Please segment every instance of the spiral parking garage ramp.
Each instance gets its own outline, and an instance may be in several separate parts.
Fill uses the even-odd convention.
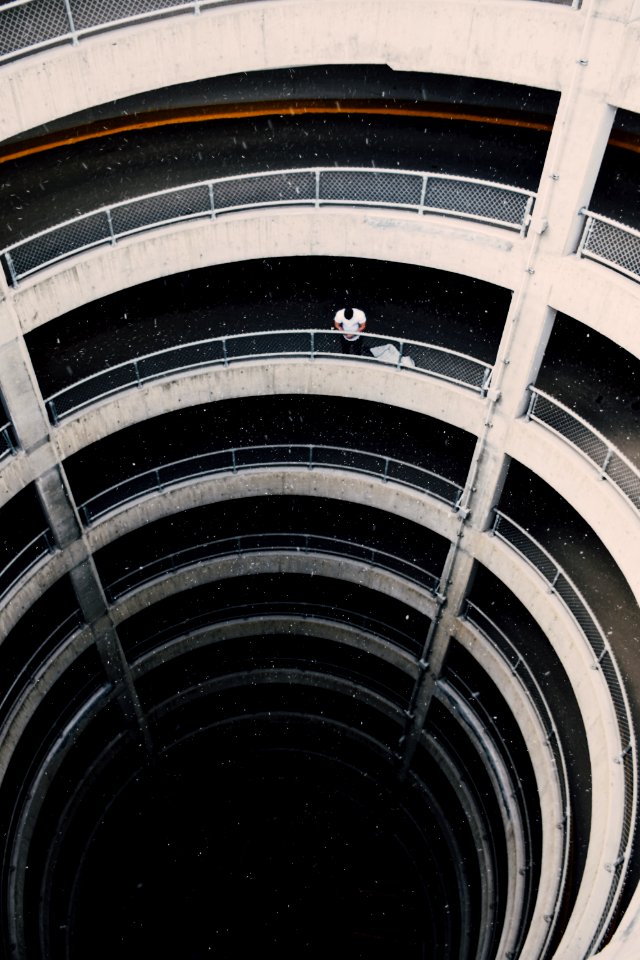
[[[636,56],[640,11],[635,0],[394,0],[352,0],[101,4],[20,0],[0,5],[0,398],[0,878],[2,955],[27,960],[123,957],[243,957],[269,947],[285,957],[436,958],[440,960],[631,960],[640,908],[636,730],[640,721],[638,511],[640,227],[636,198],[640,87]],[[367,311],[360,353],[345,355],[332,315],[349,301]]]

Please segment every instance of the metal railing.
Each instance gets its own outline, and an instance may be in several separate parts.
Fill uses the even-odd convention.
[[[45,529],[19,550],[12,558],[0,571],[0,601],[21,578],[45,556],[53,552],[56,547],[50,529]]]
[[[479,631],[508,665],[513,675],[517,676],[534,710],[545,733],[546,741],[553,756],[563,813],[563,819],[559,826],[562,831],[562,846],[563,850],[560,875],[556,900],[557,908],[549,920],[542,945],[538,951],[542,957],[547,945],[551,940],[559,914],[567,879],[572,814],[568,776],[564,752],[558,729],[551,709],[534,673],[517,648],[498,625],[473,603],[467,599],[462,617]]]
[[[8,456],[16,453],[16,446],[13,431],[12,423],[8,422],[1,426],[0,427],[0,461]]]
[[[259,208],[298,205],[324,206],[339,205],[402,209],[420,214],[435,213],[495,224],[525,233],[535,198],[534,192],[479,179],[423,172],[366,167],[315,167],[251,173],[198,182],[143,195],[94,210],[53,226],[5,248],[0,255],[9,281],[15,286],[22,279],[50,265],[102,244],[114,244],[120,239],[153,228],[201,218],[214,218],[225,213]]]
[[[206,8],[241,3],[248,0],[192,0],[188,3],[177,0],[14,0],[0,7],[0,63],[14,59],[53,45],[68,42],[76,44],[84,37],[101,31],[175,14],[198,14]],[[545,0],[548,2],[576,7],[580,5],[580,0]]]
[[[50,657],[52,653],[64,644],[75,632],[83,622],[82,615],[79,609],[74,611],[49,632],[45,639],[38,643],[26,653],[26,660],[21,664],[11,682],[4,686],[0,694],[0,731],[5,723],[7,715],[21,698],[26,690],[30,688],[38,671],[41,669],[43,657]]]
[[[433,595],[437,592],[439,577],[413,562],[374,547],[338,538],[306,533],[276,533],[265,532],[233,536],[183,548],[133,568],[114,580],[103,580],[104,591],[111,603],[130,591],[166,573],[172,573],[196,563],[200,563],[223,557],[251,553],[282,551],[322,554],[363,561],[370,566],[396,573],[426,589]]]
[[[617,221],[595,213],[585,208],[580,211],[586,218],[577,252],[578,256],[600,262],[637,281],[640,280],[640,231]]]
[[[275,444],[229,448],[207,453],[161,465],[135,475],[109,487],[83,502],[78,508],[84,523],[88,525],[112,510],[149,493],[161,491],[176,484],[221,473],[235,473],[242,470],[272,467],[305,467],[311,470],[320,467],[351,471],[376,477],[385,482],[395,482],[427,493],[435,498],[457,508],[462,494],[462,487],[427,469],[379,454],[348,448],[307,444]]]
[[[623,885],[629,862],[629,855],[633,843],[637,812],[637,796],[638,786],[637,757],[632,716],[625,687],[611,647],[603,630],[585,599],[571,579],[546,550],[529,533],[497,509],[492,533],[517,551],[547,582],[551,591],[562,601],[585,637],[594,656],[594,668],[600,669],[605,680],[617,721],[621,750],[621,755],[615,759],[623,766],[624,780],[624,805],[622,830],[617,859],[611,864],[612,884],[608,900],[587,956],[594,952],[607,928]]]
[[[424,637],[410,634],[389,622],[380,620],[359,610],[349,609],[332,604],[310,603],[290,599],[285,601],[272,600],[264,601],[252,601],[249,608],[246,603],[221,605],[209,610],[198,609],[187,621],[183,619],[164,627],[153,634],[142,636],[136,631],[131,640],[124,639],[123,644],[130,663],[134,666],[134,658],[139,661],[146,654],[180,637],[187,635],[191,636],[198,631],[222,624],[226,625],[238,621],[254,620],[259,621],[270,616],[292,617],[316,621],[320,619],[359,628],[382,639],[393,643],[418,658],[423,645]]]
[[[309,358],[343,357],[343,334],[336,330],[316,329],[261,331],[214,338],[173,346],[128,360],[93,374],[50,395],[45,401],[50,418],[54,424],[87,406],[114,394],[181,371],[217,366],[227,366],[235,362],[268,358],[303,356]],[[444,347],[412,340],[372,334],[361,334],[362,352],[359,356],[349,355],[349,360],[390,365],[401,370],[409,369],[468,388],[485,396],[489,385],[493,367],[483,361]]]
[[[531,399],[527,413],[527,418],[538,422],[566,440],[577,449],[579,453],[595,466],[601,478],[607,480],[616,486],[636,509],[640,510],[640,470],[602,434],[569,408],[534,386],[530,386]]]

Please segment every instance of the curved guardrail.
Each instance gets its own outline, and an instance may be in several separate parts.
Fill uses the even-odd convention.
[[[624,883],[634,839],[637,813],[638,791],[637,750],[635,743],[633,720],[627,695],[619,668],[608,640],[590,607],[572,580],[547,551],[529,533],[500,511],[496,509],[493,533],[513,548],[542,576],[570,613],[588,642],[594,656],[594,667],[600,669],[606,682],[616,717],[622,753],[616,760],[624,767],[624,802],[623,823],[617,859],[610,866],[612,877],[611,889],[606,907],[603,911],[593,940],[585,956],[590,956],[597,948],[607,930]]]
[[[617,221],[584,208],[580,211],[586,218],[577,251],[578,256],[602,263],[636,281],[640,281],[640,231]]]
[[[174,14],[197,14],[210,7],[242,3],[248,0],[192,0],[188,3],[177,0],[63,0],[14,0],[4,4],[0,10],[0,63],[21,57],[56,44],[70,42],[76,45],[83,37],[115,27],[120,27]],[[548,0],[548,2],[577,7],[581,0]]]
[[[499,626],[476,605],[467,599],[462,617],[482,635],[509,667],[513,676],[517,677],[536,714],[545,733],[546,742],[553,756],[563,813],[563,821],[557,825],[562,831],[562,852],[561,868],[556,899],[556,908],[548,920],[544,938],[539,951],[540,956],[544,956],[545,951],[552,938],[559,915],[567,880],[572,816],[568,776],[564,751],[553,713],[534,673],[518,649]]]
[[[315,620],[321,619],[329,622],[346,624],[394,644],[418,659],[425,639],[408,633],[395,626],[356,609],[348,609],[331,604],[312,603],[293,600],[280,601],[272,600],[252,602],[249,610],[246,604],[221,605],[209,610],[198,610],[187,622],[183,619],[147,636],[140,636],[136,630],[135,641],[124,643],[129,661],[133,668],[145,656],[159,647],[176,639],[217,625],[249,620],[259,621],[269,616],[279,616]]]
[[[32,685],[44,658],[49,658],[56,651],[64,645],[69,638],[83,623],[82,615],[79,609],[70,614],[49,632],[45,638],[37,643],[35,647],[24,652],[24,660],[20,663],[11,677],[5,675],[2,690],[0,694],[0,731],[2,730],[10,711]]]
[[[554,398],[535,387],[529,386],[531,398],[526,418],[536,421],[569,442],[572,446],[596,468],[601,478],[609,481],[625,496],[636,509],[640,511],[640,470],[600,432],[569,408]]]
[[[172,485],[221,473],[235,473],[242,470],[272,467],[305,467],[311,469],[320,467],[352,471],[374,476],[385,482],[392,481],[425,492],[455,508],[459,505],[463,487],[427,469],[386,456],[350,448],[305,444],[276,444],[228,448],[164,464],[121,481],[89,498],[78,506],[83,522],[88,525],[112,510],[148,493],[161,491]]]
[[[227,366],[235,362],[267,358],[304,356],[310,359],[318,358],[343,357],[343,336],[338,330],[296,329],[292,330],[273,330],[219,337],[182,344],[136,357],[95,373],[48,396],[45,401],[51,422],[55,424],[85,407],[117,393],[171,374],[203,367]],[[383,363],[399,369],[409,369],[471,389],[485,396],[493,369],[491,365],[462,353],[437,345],[373,334],[362,334],[362,352],[359,356],[349,355],[350,361]]]
[[[56,547],[50,529],[45,529],[20,549],[0,571],[0,601],[21,578],[46,555],[52,553]]]
[[[396,573],[426,589],[433,595],[437,592],[439,577],[413,562],[370,546],[332,537],[305,533],[266,533],[247,534],[213,540],[172,552],[164,556],[133,568],[114,580],[103,580],[103,586],[108,599],[113,602],[132,590],[149,582],[162,574],[175,572],[191,565],[223,557],[257,552],[292,551],[299,553],[312,553],[343,557],[363,561],[373,567]]]
[[[405,170],[365,167],[314,167],[252,173],[203,181],[143,195],[94,210],[58,224],[6,247],[0,255],[8,279],[14,287],[24,278],[48,266],[102,244],[114,244],[120,239],[149,229],[201,218],[213,218],[226,213],[259,208],[306,205],[314,207],[338,205],[401,209],[421,214],[442,214],[499,225],[525,233],[535,198],[535,193],[515,187],[474,178]]]

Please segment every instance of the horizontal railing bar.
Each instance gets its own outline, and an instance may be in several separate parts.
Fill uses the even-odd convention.
[[[603,434],[582,417],[566,405],[550,395],[531,384],[529,389],[532,396],[539,396],[570,417],[584,428],[606,448],[608,454],[614,454],[640,482],[640,469],[618,448]],[[613,476],[586,451],[576,444],[571,438],[535,413],[535,404],[528,414],[529,419],[534,420],[565,440],[585,459],[596,468],[599,474],[610,482],[635,506],[631,498]]]
[[[4,248],[0,253],[7,260],[13,254],[12,282],[17,283],[21,279],[62,260],[94,247],[142,232],[185,221],[220,215],[238,210],[280,206],[313,205],[343,205],[415,210],[419,214],[428,213],[454,216],[520,229],[528,214],[524,210],[519,220],[491,216],[455,207],[439,208],[429,204],[425,207],[418,198],[414,201],[362,195],[362,187],[353,189],[349,195],[348,183],[343,197],[322,196],[323,176],[333,177],[337,174],[365,175],[373,178],[418,179],[423,181],[481,186],[500,193],[510,193],[533,201],[536,194],[518,187],[472,177],[379,167],[305,167],[260,171],[193,182],[131,197],[86,212],[34,233]],[[142,220],[133,226],[124,226],[122,230],[103,231],[97,239],[72,246],[65,252],[19,268],[15,263],[16,254],[38,241],[102,216],[111,218],[117,211],[142,205],[151,200],[162,202],[163,198],[188,194],[192,190],[206,190],[207,197],[197,204],[198,209],[185,214],[168,215],[158,220]],[[267,194],[243,203],[216,206],[214,188],[232,184],[253,183],[261,185],[288,177],[293,178],[307,175],[319,186],[319,194],[314,185],[297,196],[274,199]]]
[[[95,33],[145,21],[183,13],[193,13],[210,7],[232,5],[248,2],[248,0],[190,0],[190,2],[178,2],[165,7],[161,6],[145,11],[135,12],[117,19],[107,20],[47,38],[25,47],[15,47],[0,56],[0,62],[18,58],[48,45],[71,39],[75,40]],[[36,0],[11,0],[0,8],[0,28],[2,24],[2,15],[7,11],[31,4],[37,5]],[[550,2],[577,8],[580,0],[550,0]]]
[[[184,548],[155,559],[147,564],[133,568],[130,572],[112,581],[104,581],[104,585],[112,600],[116,600],[131,590],[143,585],[160,576],[190,566],[191,562],[180,563],[180,557],[192,553],[197,553],[197,559],[192,563],[201,563],[209,559],[236,554],[293,550],[299,553],[302,543],[304,551],[327,553],[343,557],[349,555],[338,548],[355,548],[370,555],[365,562],[398,573],[397,569],[389,561],[412,573],[411,580],[424,586],[433,594],[439,584],[439,577],[413,562],[365,544],[315,534],[277,533],[264,533],[232,536]],[[219,548],[204,556],[198,552],[208,547]],[[260,544],[261,540],[282,540],[271,546]],[[170,568],[159,566],[168,560],[178,560]],[[248,541],[258,542],[257,546],[245,548],[241,544]],[[118,589],[122,582],[129,585],[123,590]],[[154,571],[156,566],[161,568],[147,576],[148,571]],[[423,583],[425,576],[430,585]],[[355,555],[352,559],[364,559]],[[132,575],[136,578],[131,584]]]
[[[209,337],[203,340],[192,340],[187,343],[179,343],[161,350],[155,350],[150,353],[142,353],[82,378],[46,397],[45,402],[55,401],[69,391],[108,373],[124,369],[132,364],[165,356],[173,351],[178,352],[217,343],[221,344],[256,337],[268,337],[320,334],[334,338],[340,342],[343,335],[341,331],[318,327],[307,327],[288,330],[259,330],[254,332],[229,334],[222,337]],[[432,343],[423,343],[419,340],[413,340],[376,333],[366,333],[361,336],[370,340],[378,340],[382,343],[400,343],[409,347],[418,347],[446,354],[457,359],[466,360],[485,370],[493,370],[492,365],[468,354]],[[208,366],[215,363],[224,363],[223,357],[218,360],[207,360],[192,366]],[[261,354],[247,354],[239,357],[229,357],[227,361],[241,360],[253,356],[259,357]],[[270,352],[261,356],[278,355]],[[322,351],[315,351],[317,355],[322,355]],[[141,379],[155,379],[155,376]],[[175,369],[188,369],[183,366]]]
[[[620,221],[616,220],[594,212],[586,208],[582,208],[580,211],[584,216],[607,224],[617,228],[626,233],[634,236],[640,239],[640,230],[629,226]]]
[[[149,492],[217,473],[232,470],[258,469],[267,467],[314,466],[365,473],[375,476],[381,476],[388,482],[393,482],[427,491],[436,498],[455,507],[462,493],[462,487],[447,478],[425,468],[381,454],[356,449],[323,445],[290,443],[227,448],[163,464],[131,476],[103,490],[79,504],[79,508],[90,523],[112,509]],[[436,492],[430,491],[428,486],[418,486],[398,477],[387,477],[388,464],[404,468],[442,483],[452,491],[452,497],[448,500]],[[220,467],[201,472],[197,471],[174,479],[163,480],[159,474],[184,465],[195,464],[214,456],[229,457],[229,462]],[[320,459],[313,455],[319,452],[337,452],[351,456],[359,456],[379,462],[384,469],[373,471]],[[262,450],[271,451],[277,450],[300,451],[305,455],[299,459],[283,460],[268,460],[263,462],[237,463],[238,455],[247,452],[255,453]],[[91,514],[91,505],[145,478],[155,481],[144,488],[135,490],[131,496],[116,501],[104,510]]]

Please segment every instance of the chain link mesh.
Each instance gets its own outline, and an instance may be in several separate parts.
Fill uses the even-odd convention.
[[[177,8],[185,6],[177,0],[70,0],[70,4],[75,27],[77,31],[86,30],[104,24],[130,19],[134,19],[156,11],[160,13],[168,8]]]
[[[599,468],[604,471],[606,475],[628,498],[635,507],[640,509],[640,472],[624,458],[593,429],[580,420],[569,411],[560,406],[552,399],[533,391],[530,418],[541,423],[562,436],[575,446]]]
[[[114,234],[119,235],[136,232],[161,223],[169,223],[204,215],[210,212],[209,190],[206,184],[132,200],[128,203],[116,206],[111,209],[111,215]]]
[[[119,392],[136,383],[137,379],[134,362],[130,362],[118,367],[102,371],[88,379],[72,385],[57,395],[48,399],[47,404],[51,418],[54,423],[87,405],[113,393]]]
[[[110,240],[110,231],[107,215],[103,210],[54,228],[49,231],[21,242],[11,249],[11,254],[16,274],[18,278],[59,259],[88,248]]]
[[[6,9],[0,9],[0,56],[26,49],[69,34],[70,26],[62,0],[33,0],[27,3]]]
[[[321,201],[335,201],[373,203],[383,205],[419,207],[421,197],[423,177],[419,175],[389,172],[371,171],[337,170],[335,171],[322,171],[320,175],[320,190],[319,197]]]
[[[591,254],[594,258],[601,259],[634,275],[640,277],[640,238],[623,227],[608,223],[591,217],[588,221],[588,235],[582,250],[584,256]]]
[[[106,396],[126,389],[134,384],[146,382],[178,371],[237,361],[252,357],[301,356],[342,356],[342,335],[332,331],[294,330],[245,334],[175,346],[153,354],[134,359],[117,367],[102,371],[64,389],[46,400],[52,422],[57,422],[81,408]],[[485,386],[492,368],[479,361],[429,345],[408,344],[375,336],[363,335],[363,355],[354,359],[365,362],[388,362],[385,350],[390,347],[393,352],[392,366],[404,367],[445,379],[479,391]],[[371,351],[383,347],[383,353],[370,357]]]
[[[516,192],[496,186],[446,178],[429,176],[424,204],[426,210],[437,212],[449,212],[469,215],[480,219],[521,226],[525,217],[529,194]]]
[[[138,371],[141,382],[146,382],[173,372],[185,369],[189,369],[216,364],[224,360],[223,340],[210,340],[171,348],[158,353],[140,358],[137,362]]]
[[[616,452],[613,452],[606,469],[606,474],[624,493],[635,507],[640,511],[640,471],[631,465]]]
[[[299,171],[242,177],[213,184],[214,207],[218,211],[239,207],[258,207],[263,205],[313,200],[315,196],[315,174],[311,171]]]

